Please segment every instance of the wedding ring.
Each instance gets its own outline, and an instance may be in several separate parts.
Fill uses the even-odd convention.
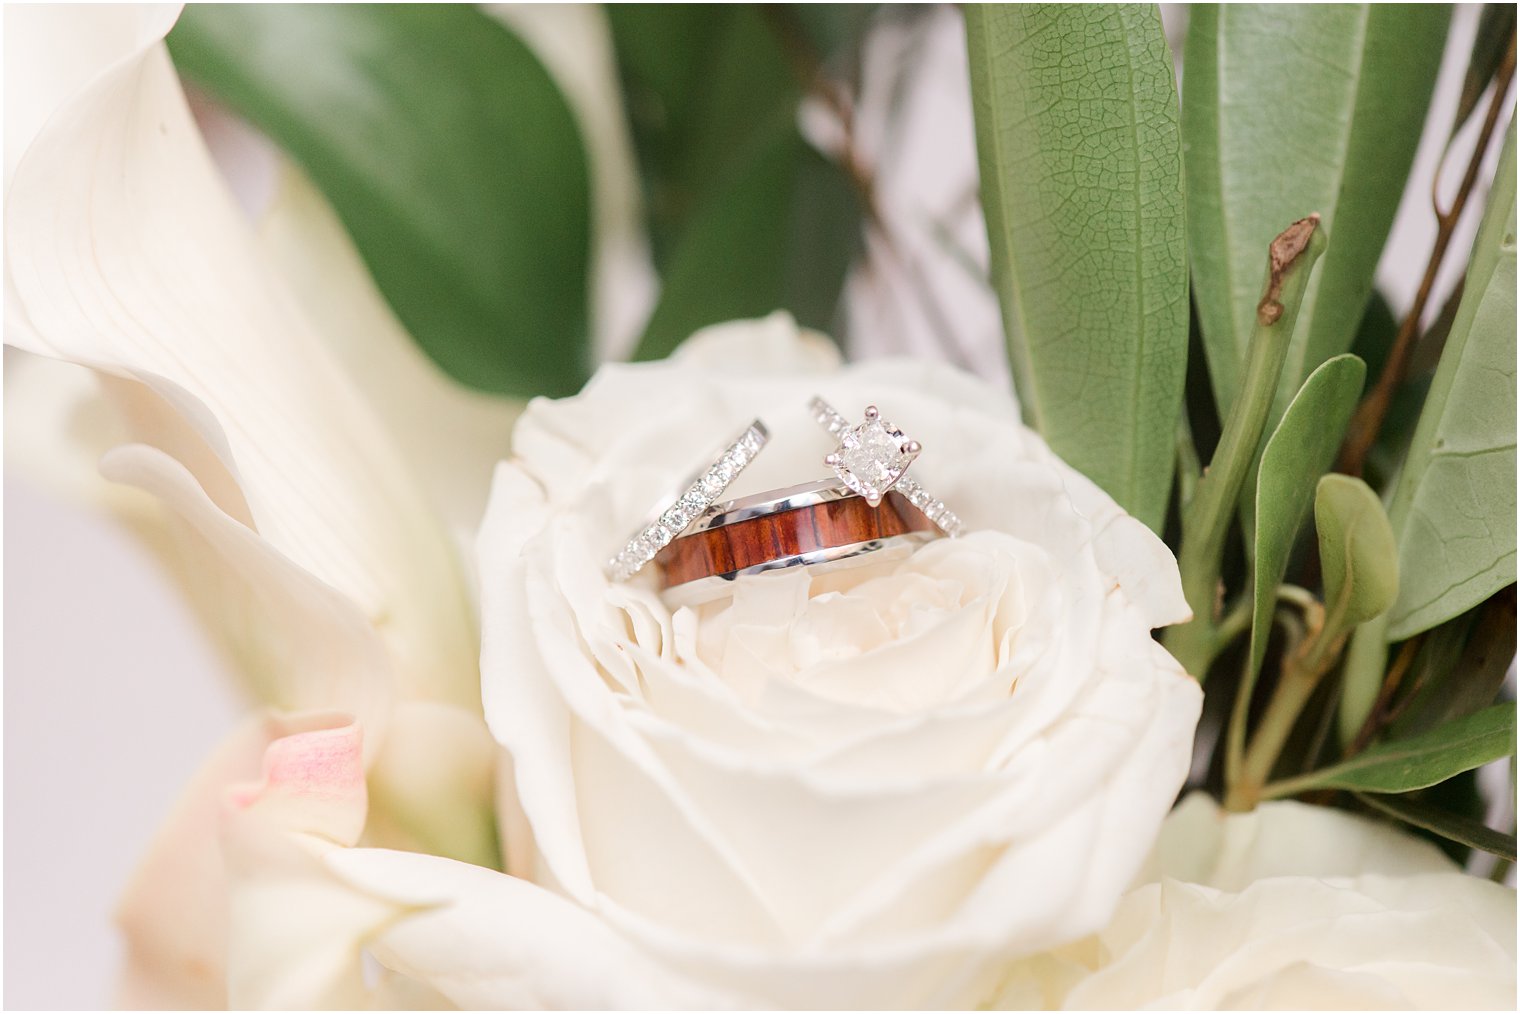
[[[606,564],[608,578],[617,581],[627,580],[637,573],[665,547],[682,534],[694,521],[711,507],[766,443],[770,433],[758,418],[706,469],[688,483],[687,487],[651,522],[642,528],[629,539],[622,550]]]
[[[724,594],[737,577],[804,565],[815,572],[869,561],[903,555],[938,535],[927,514],[912,507],[902,493],[888,490],[876,507],[845,484],[823,480],[716,504],[686,534],[670,542],[658,553],[667,599],[674,604],[694,604]]]
[[[949,536],[957,537],[967,529],[960,518],[941,501],[931,495],[914,479],[904,474],[923,449],[921,445],[881,418],[875,406],[866,407],[864,421],[854,426],[822,398],[814,396],[809,407],[816,421],[839,441],[838,447],[823,460],[844,484],[873,505],[894,488]]]

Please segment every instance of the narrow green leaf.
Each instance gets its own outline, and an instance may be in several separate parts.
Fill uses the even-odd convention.
[[[690,219],[669,259],[659,300],[633,358],[642,360],[663,357],[698,328],[719,321],[759,316],[784,306],[806,326],[824,327],[833,315],[850,261],[857,247],[859,212],[855,194],[838,170],[809,148],[787,123],[769,149],[748,166],[730,187],[713,195]]]
[[[662,283],[660,297],[634,355],[642,360],[664,355],[696,329],[718,321],[788,309],[803,325],[832,330],[845,274],[861,243],[861,205],[847,176],[803,140],[795,122],[802,91],[792,60],[804,65],[822,57],[806,27],[782,10],[766,10],[756,5],[628,5],[608,6],[629,115],[645,181],[650,234]]]
[[[1516,284],[1515,137],[1512,123],[1474,251],[1459,309],[1424,407],[1390,509],[1399,539],[1400,566],[1407,578],[1389,618],[1388,640],[1400,640],[1465,611],[1516,579]]]
[[[1390,735],[1399,737],[1412,735],[1490,706],[1498,699],[1510,665],[1516,655],[1516,617],[1514,588],[1502,590],[1478,609],[1462,614],[1431,630],[1424,639],[1412,673],[1406,678],[1417,695],[1403,707],[1404,714],[1390,729]]]
[[[1321,365],[1304,384],[1265,447],[1256,494],[1259,522],[1255,534],[1254,608],[1251,647],[1251,670],[1259,672],[1274,603],[1297,535],[1314,500],[1316,483],[1331,465],[1363,388],[1366,370],[1359,358],[1349,354],[1336,357]]]
[[[1196,297],[1216,402],[1228,406],[1236,396],[1251,331],[1259,252],[1284,223],[1318,211],[1333,238],[1306,299],[1272,415],[1278,417],[1304,378],[1326,359],[1350,348],[1409,171],[1441,57],[1449,13],[1445,6],[1353,4],[1306,5],[1236,4],[1191,7],[1182,100],[1186,154],[1189,237]]]
[[[646,205],[657,266],[664,268],[691,218],[714,191],[719,191],[775,141],[776,125],[790,117],[801,97],[801,89],[776,36],[755,4],[609,4],[606,8],[624,90],[625,102],[646,189]]]
[[[1466,817],[1430,807],[1404,796],[1357,793],[1357,798],[1370,807],[1407,824],[1429,831],[1448,839],[1507,859],[1513,863],[1516,859],[1516,838]]]
[[[1360,479],[1335,473],[1319,479],[1314,504],[1327,614],[1325,624],[1332,638],[1385,612],[1398,594],[1400,578],[1393,531],[1375,492]]]
[[[1463,772],[1515,753],[1515,706],[1512,702],[1494,706],[1416,737],[1384,743],[1339,764],[1267,786],[1263,798],[1276,798],[1322,788],[1335,788],[1377,793],[1399,793],[1429,787]]]
[[[1247,707],[1266,651],[1277,595],[1294,543],[1312,504],[1317,481],[1331,465],[1364,385],[1366,369],[1357,357],[1347,354],[1329,360],[1312,373],[1289,407],[1263,451],[1256,494],[1258,523],[1255,532],[1252,629],[1247,671],[1237,696],[1237,709]],[[1244,735],[1244,720],[1232,725],[1232,734]]]
[[[453,377],[478,388],[520,395],[571,393],[582,384],[590,367],[587,280],[590,243],[589,180],[585,154],[569,107],[543,67],[520,40],[474,7],[443,5],[189,5],[167,40],[177,65],[186,75],[260,127],[297,160],[334,205],[385,296],[419,344]]]
[[[981,179],[995,284],[999,295],[1015,378],[1026,417],[1067,461],[1096,481],[1130,512],[1158,530],[1166,510],[1174,462],[1174,437],[1185,375],[1188,303],[1180,137],[1172,61],[1155,7],[1131,5],[967,5],[965,11]],[[1256,261],[1272,236],[1268,233],[1255,247]]]

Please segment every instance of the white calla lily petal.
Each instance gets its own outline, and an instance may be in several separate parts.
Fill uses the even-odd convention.
[[[165,51],[156,45],[106,71],[59,109],[34,141],[13,177],[6,208],[7,340],[23,348],[148,384],[179,411],[237,485],[259,536],[299,566],[353,600],[387,646],[403,690],[469,703],[475,698],[473,642],[467,598],[446,537],[386,437],[280,279],[269,270],[204,151]]]
[[[522,402],[469,389],[446,375],[415,343],[382,297],[331,206],[296,167],[285,165],[273,200],[257,224],[261,255],[290,285],[302,308],[341,363],[344,372],[370,404],[432,505],[445,517],[462,546],[472,540],[484,510],[492,469],[508,450],[512,426],[524,407]]]

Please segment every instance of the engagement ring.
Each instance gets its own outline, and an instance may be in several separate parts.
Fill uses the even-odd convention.
[[[905,473],[922,451],[921,445],[881,418],[875,405],[866,407],[864,421],[855,426],[820,397],[814,397],[809,405],[815,420],[839,441],[838,447],[823,460],[846,486],[874,505],[894,488],[949,536],[954,537],[964,534],[965,526],[956,514]]]

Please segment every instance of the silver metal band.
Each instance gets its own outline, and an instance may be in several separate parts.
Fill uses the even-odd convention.
[[[736,571],[712,575],[670,587],[664,593],[665,600],[672,606],[691,606],[714,600],[732,592],[732,583],[740,577],[780,569],[802,566],[808,567],[811,573],[820,573],[864,563],[905,558],[917,547],[937,537],[932,531],[917,531],[779,558]],[[871,554],[871,560],[860,559]]]
[[[819,480],[781,489],[763,492],[746,497],[715,504],[691,527],[692,534],[771,514],[843,499],[858,495],[843,484],[830,480]]]
[[[931,495],[912,477],[903,474],[891,485],[928,517],[948,536],[956,537],[965,533],[967,528],[960,518],[940,500]],[[815,420],[834,438],[840,439],[854,427],[847,419],[820,397],[815,396],[810,403],[810,410]]]
[[[605,565],[608,578],[617,581],[626,580],[640,571],[666,545],[681,534],[717,500],[766,443],[770,433],[758,418],[707,468],[698,474],[659,516],[632,536],[618,553]]]

